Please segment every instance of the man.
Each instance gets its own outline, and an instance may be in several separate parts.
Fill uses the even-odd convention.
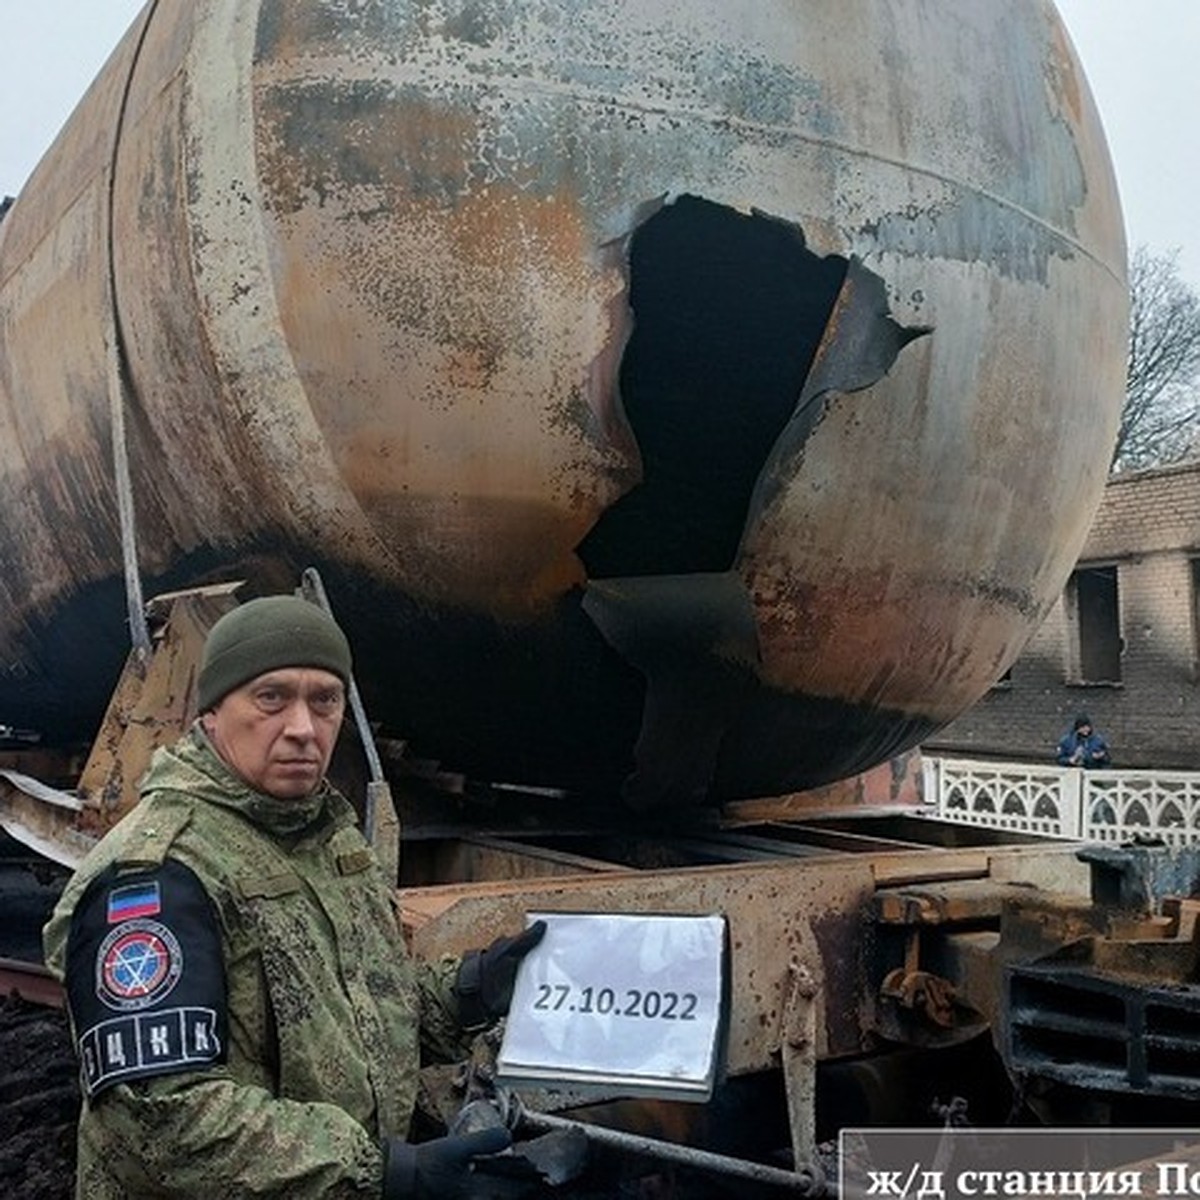
[[[475,1197],[489,1194],[474,1159],[503,1150],[510,1139],[502,1129],[414,1144],[404,1140],[415,1107],[420,1047],[449,1057],[465,1051],[464,1033],[506,1012],[518,964],[544,932],[544,925],[433,967],[406,956],[389,889],[347,803],[324,779],[344,712],[352,659],[344,633],[323,611],[295,596],[251,600],[220,619],[206,640],[198,682],[199,719],[174,747],[156,752],[138,804],[90,853],[68,885],[45,931],[46,962],[65,980],[85,1097],[80,1121],[77,1195],[92,1200],[161,1197]]]
[[[1058,744],[1057,759],[1059,765],[1089,768],[1100,768],[1110,766],[1111,760],[1108,745],[1103,736],[1095,731],[1088,715],[1080,714],[1075,719],[1071,730],[1064,735]]]

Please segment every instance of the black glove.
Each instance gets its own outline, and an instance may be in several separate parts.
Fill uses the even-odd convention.
[[[476,1156],[500,1153],[512,1143],[507,1129],[495,1127],[463,1135],[447,1136],[415,1145],[392,1137],[384,1143],[383,1200],[485,1200],[494,1192],[494,1181],[475,1173],[472,1164]]]
[[[511,1002],[516,973],[523,958],[541,941],[546,929],[545,921],[537,920],[522,933],[514,937],[500,937],[483,950],[470,951],[463,956],[453,989],[457,998],[460,1024],[467,1030],[478,1028],[506,1014]]]

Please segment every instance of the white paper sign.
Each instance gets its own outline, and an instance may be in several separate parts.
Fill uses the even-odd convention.
[[[683,1099],[707,1100],[713,1086],[721,1018],[725,948],[725,922],[722,916],[531,913],[528,921],[545,920],[548,929],[541,943],[524,959],[517,978],[498,1064],[498,1080],[509,1085],[558,1083],[575,1088],[591,1086]]]

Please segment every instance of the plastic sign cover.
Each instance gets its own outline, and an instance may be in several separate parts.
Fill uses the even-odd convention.
[[[498,1079],[505,1084],[567,1087],[702,1101],[710,1097],[716,1073],[726,966],[725,918],[721,916],[531,913],[527,920],[546,920],[547,934],[520,967],[498,1062]]]

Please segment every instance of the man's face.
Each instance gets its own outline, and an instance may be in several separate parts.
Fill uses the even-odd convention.
[[[202,725],[221,758],[255,790],[280,799],[298,799],[310,795],[321,782],[329,763],[345,709],[345,687],[334,673],[315,668],[281,668],[258,676],[223,697],[214,709],[202,716]]]
[[[1085,738],[1090,737],[1092,732],[1091,726],[1087,724],[1083,724],[1077,729],[1078,736]]]

